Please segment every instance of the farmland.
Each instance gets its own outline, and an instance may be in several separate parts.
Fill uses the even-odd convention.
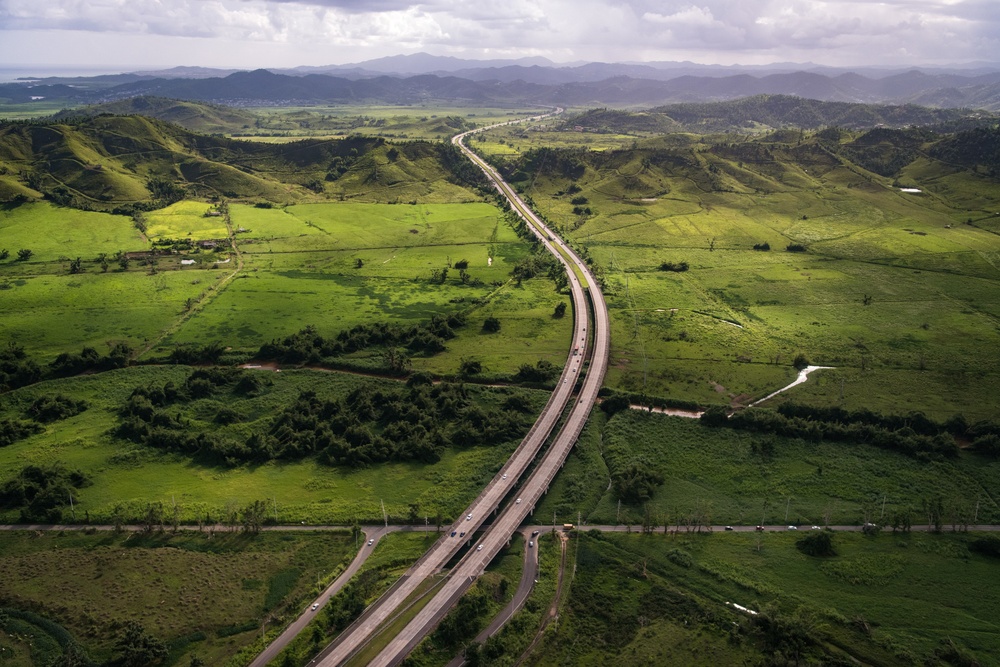
[[[958,411],[979,419],[995,414],[998,404],[988,388],[1000,371],[981,351],[996,347],[1000,240],[992,227],[1000,191],[993,179],[930,156],[956,155],[947,138],[900,159],[887,141],[919,141],[902,133],[879,144],[863,133],[822,134],[779,133],[751,139],[674,135],[623,142],[600,152],[576,141],[588,133],[534,132],[505,128],[489,132],[481,145],[486,152],[499,145],[492,158],[555,226],[589,255],[602,272],[613,321],[612,364],[607,383],[624,390],[709,403],[745,405],[795,376],[790,362],[800,353],[814,364],[836,367],[817,375],[824,385],[808,383],[794,392],[809,400],[895,412],[922,410],[942,420]],[[884,166],[892,158],[904,166]]]
[[[996,563],[968,549],[975,536],[882,535],[872,538],[846,533],[833,533],[836,556],[810,557],[796,548],[796,533],[651,536],[585,533],[580,535],[574,558],[575,582],[556,632],[551,633],[528,664],[605,664],[614,661],[624,664],[732,664],[756,659],[838,661],[860,660],[868,664],[955,664],[954,660],[977,660],[979,664],[996,664],[996,598],[981,594],[980,583],[994,577]],[[759,612],[754,618],[733,608],[732,602]]]

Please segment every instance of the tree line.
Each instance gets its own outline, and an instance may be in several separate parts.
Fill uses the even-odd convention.
[[[405,386],[387,389],[368,381],[341,398],[327,399],[303,390],[294,401],[243,438],[222,429],[200,431],[179,409],[197,399],[226,395],[232,398],[256,394],[263,389],[259,376],[235,369],[213,368],[195,370],[180,387],[168,382],[162,386],[136,387],[120,410],[115,435],[122,439],[168,451],[178,451],[210,461],[232,465],[273,460],[295,460],[314,455],[324,464],[358,467],[389,461],[437,462],[445,448],[453,446],[495,445],[520,435],[527,427],[532,404],[519,394],[511,394],[499,405],[481,402],[463,383],[431,384],[429,376],[415,374]],[[221,425],[245,420],[239,411],[229,406],[218,409],[214,421]]]

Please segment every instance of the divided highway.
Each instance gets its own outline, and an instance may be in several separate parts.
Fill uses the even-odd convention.
[[[562,428],[544,457],[518,492],[516,501],[509,503],[477,543],[453,569],[438,592],[369,665],[379,667],[399,664],[436,625],[508,542],[511,536],[530,514],[563,464],[584,426],[595,403],[606,372],[609,350],[609,321],[606,305],[596,280],[586,263],[541,221],[492,167],[464,146],[462,141],[469,133],[456,136],[453,140],[485,173],[510,202],[512,206],[529,224],[546,248],[562,263],[569,274],[576,318],[572,347],[584,350],[588,339],[586,329],[580,327],[581,319],[585,324],[588,305],[592,307],[592,351],[589,367],[579,393]],[[580,356],[571,356],[567,368],[578,380],[583,352]],[[576,275],[582,275],[590,286],[586,294]],[[322,662],[326,666],[340,663]],[[557,389],[567,386],[561,382]]]
[[[457,521],[444,534],[394,585],[315,659],[315,664],[327,666],[342,665],[365,646],[380,625],[393,616],[426,578],[440,571],[482,525],[489,515],[500,510],[501,501],[508,496],[531,465],[568,406],[573,403],[571,414],[550,452],[523,488],[520,501],[512,502],[470,553],[476,555],[474,569],[476,577],[502,547],[535,505],[550,483],[587,419],[603,380],[608,356],[608,327],[607,312],[600,291],[592,287],[590,298],[594,305],[593,352],[588,373],[578,397],[572,395],[584,368],[588,339],[588,297],[576,276],[582,274],[591,286],[597,283],[583,261],[545,226],[493,169],[465,147],[462,141],[468,132],[452,139],[483,171],[519,214],[526,219],[539,240],[563,265],[569,275],[574,314],[573,336],[565,367],[549,400],[538,419],[509,460]],[[439,593],[416,618],[423,618],[428,609],[443,615],[449,605]],[[454,591],[449,580],[443,588],[453,602]],[[406,642],[410,644],[414,635],[411,631]],[[552,452],[557,450],[562,454],[553,457]],[[526,119],[536,120],[550,114]]]

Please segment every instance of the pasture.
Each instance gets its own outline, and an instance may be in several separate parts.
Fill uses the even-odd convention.
[[[584,521],[591,524],[640,523],[647,509],[658,526],[682,527],[700,514],[709,524],[859,525],[867,519],[885,525],[894,514],[909,511],[913,525],[926,525],[925,505],[940,499],[945,508],[943,521],[946,526],[965,513],[979,523],[1000,522],[1000,507],[995,500],[1000,492],[1000,462],[964,452],[956,460],[924,461],[864,444],[819,442],[704,427],[696,420],[628,410],[618,413],[602,427],[603,415],[593,421],[538,511],[544,517],[556,510],[558,521],[574,520],[579,511]],[[608,485],[609,478],[633,462],[660,473],[665,479],[645,505],[618,504],[618,496]]]
[[[980,664],[993,664],[997,653],[996,598],[982,593],[981,583],[996,576],[997,561],[968,550],[974,535],[882,535],[867,538],[857,533],[833,533],[836,556],[822,558],[805,555],[796,548],[797,533],[667,535],[581,534],[577,540],[572,588],[560,621],[528,664],[605,664],[613,660],[630,664],[732,664],[789,653],[823,662],[857,660],[869,664],[902,665],[951,659],[974,659]],[[736,603],[768,617],[768,624],[731,606]]]
[[[253,536],[237,533],[174,533],[133,534],[61,532],[40,533],[10,532],[0,535],[0,577],[4,579],[3,602],[6,606],[32,610],[63,626],[94,660],[107,660],[112,654],[118,625],[129,619],[140,622],[147,632],[168,645],[168,664],[187,664],[190,655],[199,657],[207,664],[221,665],[261,634],[261,629],[295,614],[315,592],[316,582],[341,569],[355,554],[355,540],[346,532],[263,533]],[[58,650],[40,654],[46,644],[36,641],[31,652],[16,646],[15,664],[41,664],[59,654]],[[0,641],[0,646],[9,643],[6,634]]]
[[[1000,407],[995,393],[984,390],[1000,378],[995,356],[983,352],[1000,346],[1000,237],[988,230],[1000,189],[986,178],[922,159],[906,168],[897,181],[922,187],[922,194],[904,193],[890,179],[877,177],[848,163],[831,161],[807,145],[767,144],[772,161],[743,162],[737,149],[708,143],[674,149],[659,140],[644,140],[616,152],[553,153],[519,184],[543,215],[572,242],[589,253],[604,276],[613,329],[608,385],[640,393],[739,406],[766,395],[795,375],[788,365],[800,353],[815,364],[838,368],[825,373],[838,382],[836,394],[828,384],[821,400],[891,412],[920,409],[942,420],[960,411],[972,418],[988,418]],[[518,152],[549,145],[540,134],[524,132]],[[561,173],[558,158],[578,164],[582,175],[574,180]],[[790,398],[820,399],[810,382],[791,391]],[[664,271],[660,265],[684,262],[686,271]],[[785,251],[795,243],[805,252]],[[567,143],[573,133],[559,133]]]
[[[128,521],[139,521],[150,503],[161,503],[183,523],[220,521],[230,512],[257,500],[267,500],[269,516],[281,523],[345,524],[354,521],[381,521],[383,504],[390,519],[408,520],[415,508],[420,520],[440,513],[446,521],[457,515],[501,466],[520,438],[493,446],[445,447],[437,463],[393,462],[366,467],[333,466],[319,463],[314,456],[297,461],[279,461],[231,466],[133,443],[114,436],[119,411],[135,387],[162,386],[169,381],[180,387],[192,369],[181,366],[141,366],[46,382],[6,393],[0,404],[0,419],[23,419],[25,411],[37,397],[57,393],[88,402],[90,407],[78,415],[48,424],[42,432],[0,449],[0,483],[14,477],[25,465],[49,466],[57,464],[85,473],[93,483],[76,491],[73,508],[66,507],[65,521],[111,522],[116,514]],[[388,389],[403,386],[399,381],[370,379],[342,373],[288,370],[278,373],[250,370],[268,384],[257,397],[213,395],[169,409],[181,415],[189,433],[217,433],[244,440],[255,427],[263,428],[304,391],[314,391],[322,400],[343,397],[363,383]],[[477,402],[488,408],[515,391],[525,396],[537,411],[548,397],[544,391],[470,387]],[[223,428],[215,420],[224,405],[240,414],[239,422]],[[16,509],[0,510],[2,521],[15,521],[19,515]]]

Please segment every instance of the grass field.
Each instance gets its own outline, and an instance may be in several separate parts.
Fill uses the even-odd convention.
[[[439,510],[446,519],[457,515],[499,468],[518,442],[512,441],[493,447],[446,448],[437,464],[387,463],[365,468],[332,467],[318,463],[314,457],[296,462],[276,461],[262,465],[227,466],[193,462],[190,456],[168,453],[115,438],[109,432],[118,424],[117,412],[135,387],[161,386],[167,381],[181,385],[192,369],[178,366],[136,367],[99,374],[46,382],[3,395],[1,418],[23,419],[25,410],[37,396],[59,393],[89,402],[89,409],[73,417],[47,425],[44,432],[0,449],[0,480],[6,481],[28,464],[45,465],[59,463],[87,474],[94,481],[74,498],[75,515],[67,513],[64,520],[108,522],[118,505],[128,520],[139,520],[147,503],[160,502],[171,509],[176,502],[180,521],[190,523],[221,519],[227,511],[264,499],[281,523],[348,523],[354,520],[381,521],[383,502],[389,516],[401,521],[411,514],[411,505],[418,505],[418,516],[433,518]],[[322,399],[343,396],[363,382],[388,387],[400,386],[398,382],[363,378],[346,374],[311,371],[259,372],[272,384],[256,398],[211,396],[177,408],[193,429],[222,433],[213,418],[224,404],[241,413],[241,422],[222,429],[237,439],[245,439],[254,427],[262,425],[296,399],[301,391],[312,390]],[[472,389],[490,405],[504,399],[506,389]],[[521,390],[537,410],[546,400],[545,392]],[[16,520],[17,510],[0,511],[3,520]]]
[[[982,594],[981,584],[995,576],[997,561],[970,552],[966,545],[974,535],[882,535],[872,538],[846,533],[834,534],[835,558],[808,557],[795,548],[795,533],[744,534],[727,533],[700,536],[579,535],[571,596],[558,626],[527,664],[644,664],[734,664],[774,658],[781,652],[822,662],[850,659],[877,665],[942,664],[940,651],[948,641],[983,665],[997,664],[996,598]],[[754,631],[754,620],[729,606],[730,601],[797,625],[808,638],[795,649]]]
[[[106,660],[111,654],[118,624],[130,619],[140,622],[150,634],[167,643],[170,652],[166,664],[187,665],[188,656],[198,656],[208,664],[221,665],[260,634],[263,619],[271,623],[300,611],[300,605],[314,594],[315,583],[354,556],[354,541],[348,533],[265,533],[255,536],[233,533],[122,534],[42,533],[11,532],[0,534],[0,577],[5,582],[0,595],[0,605],[33,611],[62,625],[97,660]],[[13,646],[5,635],[0,644],[16,651],[13,664],[43,664],[45,657],[32,652],[27,662],[25,647]]]
[[[701,512],[710,524],[858,524],[866,520],[884,524],[895,512],[910,509],[914,525],[926,524],[922,504],[940,497],[946,509],[943,523],[950,525],[950,517],[966,511],[982,523],[1000,522],[1000,507],[995,500],[999,493],[1000,463],[965,452],[955,461],[926,462],[868,445],[826,442],[808,443],[801,440],[704,427],[696,420],[635,411],[622,411],[605,424],[603,415],[593,419],[538,511],[542,517],[557,511],[557,520],[575,522],[577,511],[590,524],[640,523],[646,507],[621,504],[609,484],[609,475],[635,461],[660,472],[664,479],[647,506],[657,525],[683,526]],[[754,444],[773,444],[773,455],[754,454]]]
[[[788,364],[800,352],[815,364],[838,367],[830,376],[845,383],[833,402],[891,412],[919,408],[942,420],[959,411],[977,419],[995,414],[1000,404],[986,387],[1000,379],[1000,367],[981,351],[999,346],[1000,237],[985,228],[1000,197],[1000,187],[982,176],[923,158],[904,169],[897,181],[920,186],[922,195],[904,193],[889,180],[833,159],[807,142],[797,145],[759,142],[771,160],[742,160],[745,150],[691,136],[686,145],[664,139],[631,140],[622,150],[599,151],[580,142],[574,133],[559,133],[555,144],[545,133],[521,132],[520,137],[488,138],[483,150],[509,159],[542,146],[576,148],[536,162],[519,185],[551,223],[579,247],[587,250],[603,274],[612,319],[612,357],[607,384],[631,391],[712,403],[743,405],[782,386],[791,374]],[[821,397],[807,384],[789,394],[802,400],[831,401],[829,388]],[[687,263],[683,273],[659,270],[663,262]],[[564,175],[564,164],[576,164],[581,174],[575,181]],[[807,252],[785,252],[788,244],[801,244]],[[752,246],[767,242],[770,252],[755,251]],[[590,214],[574,213],[584,205]]]
[[[232,223],[245,266],[241,272],[231,252],[158,255],[155,265],[133,259],[125,270],[112,255],[151,248],[127,217],[62,208],[43,203],[22,205],[0,212],[0,229],[11,256],[0,263],[0,285],[5,307],[0,339],[18,343],[42,362],[89,345],[99,350],[121,340],[140,350],[152,346],[152,355],[169,354],[177,344],[214,342],[253,354],[263,343],[312,325],[328,336],[352,326],[380,321],[417,324],[443,313],[468,312],[473,322],[446,355],[414,359],[414,368],[454,374],[462,356],[481,358],[489,373],[504,375],[543,357],[557,364],[564,356],[570,320],[555,321],[550,314],[562,297],[544,277],[515,288],[510,281],[510,269],[530,251],[492,205],[482,203],[394,205],[352,202],[333,202],[268,208],[231,204]],[[227,237],[224,217],[205,217],[206,202],[184,201],[144,215],[149,239],[201,240]],[[485,355],[478,325],[492,314],[508,324],[490,340],[499,344]],[[15,259],[21,247],[34,251],[29,261]],[[81,270],[72,274],[70,262],[81,256]],[[442,281],[431,278],[448,267],[449,275]],[[453,267],[466,261],[467,276]],[[108,256],[106,269],[97,258],[102,253]]]

